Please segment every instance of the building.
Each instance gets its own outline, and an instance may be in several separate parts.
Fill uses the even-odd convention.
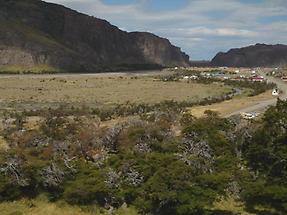
[[[192,75],[190,76],[184,76],[183,79],[187,80],[191,79],[192,80],[197,80],[199,77],[196,75]]]
[[[243,77],[238,76],[233,78],[232,78],[229,80],[236,81],[244,81],[246,79]]]
[[[183,79],[188,80],[189,78],[189,76],[184,76]]]
[[[250,81],[257,82],[261,82],[265,81],[264,77],[262,76],[253,76],[249,78]]]

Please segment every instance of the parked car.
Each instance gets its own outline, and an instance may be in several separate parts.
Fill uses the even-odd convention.
[[[251,112],[253,113],[241,113],[241,117],[244,119],[247,119],[248,120],[256,118],[259,114],[255,112]]]

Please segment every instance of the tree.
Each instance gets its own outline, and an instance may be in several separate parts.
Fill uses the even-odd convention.
[[[287,212],[287,185],[286,181],[287,175],[287,101],[278,100],[277,105],[268,109],[263,118],[263,124],[256,132],[249,143],[244,146],[244,156],[248,162],[248,164],[255,173],[255,178],[250,177],[250,178],[246,183],[244,187],[246,188],[242,194],[250,209],[254,210],[259,205],[264,207],[267,211],[271,210],[275,210],[283,214]]]

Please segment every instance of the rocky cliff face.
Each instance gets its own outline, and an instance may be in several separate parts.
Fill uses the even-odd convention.
[[[82,14],[59,5],[48,3],[38,0],[0,0],[0,65],[19,65],[28,66],[47,65],[67,71],[82,71],[91,72],[121,69],[130,69],[153,65],[168,66],[187,66],[189,62],[189,57],[178,48],[174,46],[166,39],[161,38],[149,33],[143,33],[137,32],[129,33],[121,30],[106,21]]]
[[[216,66],[224,66],[245,67],[256,67],[261,66],[259,67],[270,66],[279,66],[287,64],[287,45],[277,45],[255,44],[257,45],[236,49],[232,49],[225,53],[219,52],[212,60],[212,64]]]

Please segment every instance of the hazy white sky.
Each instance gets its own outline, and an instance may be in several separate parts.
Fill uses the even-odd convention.
[[[189,54],[192,60],[206,59],[210,59],[219,51],[225,51],[231,48],[244,46],[259,43],[275,44],[280,43],[287,44],[287,0],[47,0],[45,1],[61,4],[76,10],[96,17],[105,19],[122,29],[128,31],[148,31],[167,38],[174,44],[182,48],[182,50]]]

